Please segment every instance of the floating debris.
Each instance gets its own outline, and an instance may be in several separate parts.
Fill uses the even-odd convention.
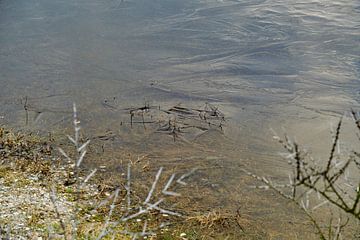
[[[144,106],[133,108],[125,108],[124,110],[129,111],[130,117],[130,125],[132,129],[134,123],[141,123],[146,130],[146,125],[158,124],[158,127],[153,127],[157,133],[164,133],[172,136],[174,140],[181,139],[187,141],[183,135],[185,134],[193,136],[198,134],[199,132],[204,132],[214,128],[223,129],[225,121],[225,115],[221,112],[217,106],[206,102],[202,108],[194,108],[183,106],[180,103],[163,111],[159,106],[151,106],[146,102]],[[141,121],[134,121],[135,116],[141,117]]]

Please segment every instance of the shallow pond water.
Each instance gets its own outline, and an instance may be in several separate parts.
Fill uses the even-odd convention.
[[[279,147],[271,141],[271,129],[297,136],[304,143],[322,152],[327,145],[319,139],[328,137],[329,125],[350,107],[359,107],[360,39],[360,2],[351,0],[328,1],[240,0],[182,0],[110,0],[106,1],[92,0],[22,0],[18,1],[0,0],[0,114],[2,123],[34,130],[58,133],[69,128],[72,102],[76,102],[88,137],[93,139],[95,152],[108,155],[112,158],[125,149],[147,156],[150,161],[172,168],[185,168],[200,167],[199,179],[216,196],[210,205],[234,207],[246,187],[240,168],[245,166],[263,174],[280,175],[288,170],[285,162],[278,156]],[[221,112],[225,120],[221,127],[219,118],[210,124],[196,115],[206,108],[206,102]],[[194,111],[189,119],[184,112],[180,114],[166,113],[175,106]],[[176,139],[168,124],[169,117],[182,128]],[[129,112],[145,106],[150,106],[144,117],[135,112],[132,121]],[[121,165],[119,161],[113,160],[112,166]]]

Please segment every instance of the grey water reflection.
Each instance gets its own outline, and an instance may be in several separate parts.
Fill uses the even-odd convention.
[[[154,151],[156,156],[166,155],[157,146],[170,144],[158,135],[144,134],[140,125],[135,131],[128,128],[129,115],[123,109],[142,105],[146,102],[168,108],[178,103],[197,108],[207,102],[217,105],[231,120],[225,130],[225,137],[236,141],[226,145],[224,139],[214,143],[214,139],[223,139],[212,132],[189,140],[204,143],[208,146],[223,145],[221,156],[227,156],[232,161],[226,161],[221,183],[225,185],[237,180],[233,166],[240,163],[239,157],[245,156],[262,169],[282,166],[275,153],[269,155],[269,127],[298,124],[311,119],[320,121],[342,113],[345,108],[358,106],[359,97],[360,55],[360,2],[353,0],[308,0],[296,1],[274,0],[198,0],[194,1],[186,0],[105,0],[51,0],[0,0],[0,97],[2,122],[18,126],[24,126],[24,97],[28,97],[28,103],[32,110],[30,127],[54,131],[68,125],[67,121],[72,102],[77,102],[86,126],[94,136],[99,132],[111,130],[120,134],[118,143],[135,147],[141,151]],[[171,156],[179,155],[179,150],[173,152]]]

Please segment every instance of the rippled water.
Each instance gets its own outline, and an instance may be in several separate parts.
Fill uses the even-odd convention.
[[[270,142],[269,127],[279,129],[284,125],[297,134],[308,128],[310,119],[316,128],[310,137],[324,130],[323,123],[340,114],[348,107],[359,107],[360,45],[360,2],[355,0],[329,1],[239,0],[225,1],[199,0],[195,1],[181,0],[105,0],[76,0],[72,1],[58,0],[0,0],[0,7],[0,113],[3,123],[24,127],[24,107],[25,97],[31,110],[28,124],[31,128],[54,131],[68,125],[69,112],[73,101],[77,102],[85,125],[92,136],[109,131],[117,132],[119,138],[113,145],[127,146],[141,152],[150,152],[154,158],[171,157],[175,160],[183,157],[208,156],[207,167],[218,164],[223,166],[219,182],[225,186],[237,181],[239,173],[234,166],[243,164],[239,158],[266,172],[282,165]],[[129,115],[124,108],[144,106],[145,101],[165,108],[180,103],[193,108],[198,108],[209,102],[219,107],[229,120],[223,134],[211,132],[188,140],[202,144],[207,148],[224,143],[212,159],[209,152],[195,148],[185,153],[172,145],[168,146],[168,138],[142,130],[141,126],[132,131],[129,127]],[[226,145],[224,137],[230,142]]]
[[[244,144],[257,150],[265,148],[261,142],[268,138],[269,127],[277,127],[286,122],[298,123],[304,119],[317,118],[321,115],[335,115],[343,112],[345,108],[357,106],[359,98],[360,44],[360,3],[356,1],[298,1],[294,2],[269,0],[243,1],[186,1],[164,0],[150,1],[128,0],[108,1],[88,0],[84,1],[38,0],[17,1],[1,0],[0,5],[0,49],[1,85],[0,94],[2,122],[18,125],[24,125],[25,112],[23,107],[26,96],[32,110],[29,123],[33,127],[49,130],[63,128],[73,101],[77,102],[88,126],[117,129],[120,121],[128,121],[128,114],[120,109],[143,106],[145,102],[162,106],[183,103],[191,107],[201,107],[206,101],[216,104],[236,126],[227,132]],[[116,107],[116,112],[104,107],[105,101]]]

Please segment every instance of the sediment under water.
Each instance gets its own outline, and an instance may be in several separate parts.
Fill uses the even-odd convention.
[[[60,133],[70,125],[72,103],[76,101],[87,137],[93,139],[95,152],[117,156],[116,151],[130,150],[140,155],[145,155],[153,162],[172,168],[176,165],[185,168],[200,167],[198,179],[215,196],[205,204],[233,208],[240,199],[250,199],[243,194],[250,194],[239,168],[248,167],[261,174],[272,174],[279,177],[288,171],[288,166],[278,154],[280,147],[272,141],[270,128],[296,136],[303,144],[318,151],[320,156],[327,151],[327,142],[320,140],[329,137],[330,123],[334,123],[345,110],[358,107],[359,93],[360,46],[359,42],[360,6],[358,2],[349,0],[333,1],[328,0],[291,2],[279,0],[233,1],[166,1],[162,0],[148,1],[136,0],[114,1],[81,0],[73,1],[56,0],[52,1],[40,0],[0,1],[0,84],[1,122],[12,126],[45,132]],[[208,102],[223,114],[224,120],[212,119],[210,124],[199,116],[199,109],[205,109]],[[176,106],[196,112],[176,114],[166,112]],[[142,120],[142,113],[134,112],[132,127],[130,111],[150,105]],[[272,205],[276,202],[270,195],[266,200]],[[168,123],[170,118],[180,130],[173,131],[176,127]],[[279,216],[269,212],[270,219]],[[262,198],[257,193],[251,197]],[[112,165],[121,165],[115,160]],[[251,200],[242,200],[250,205]],[[258,205],[265,204],[260,199]]]

